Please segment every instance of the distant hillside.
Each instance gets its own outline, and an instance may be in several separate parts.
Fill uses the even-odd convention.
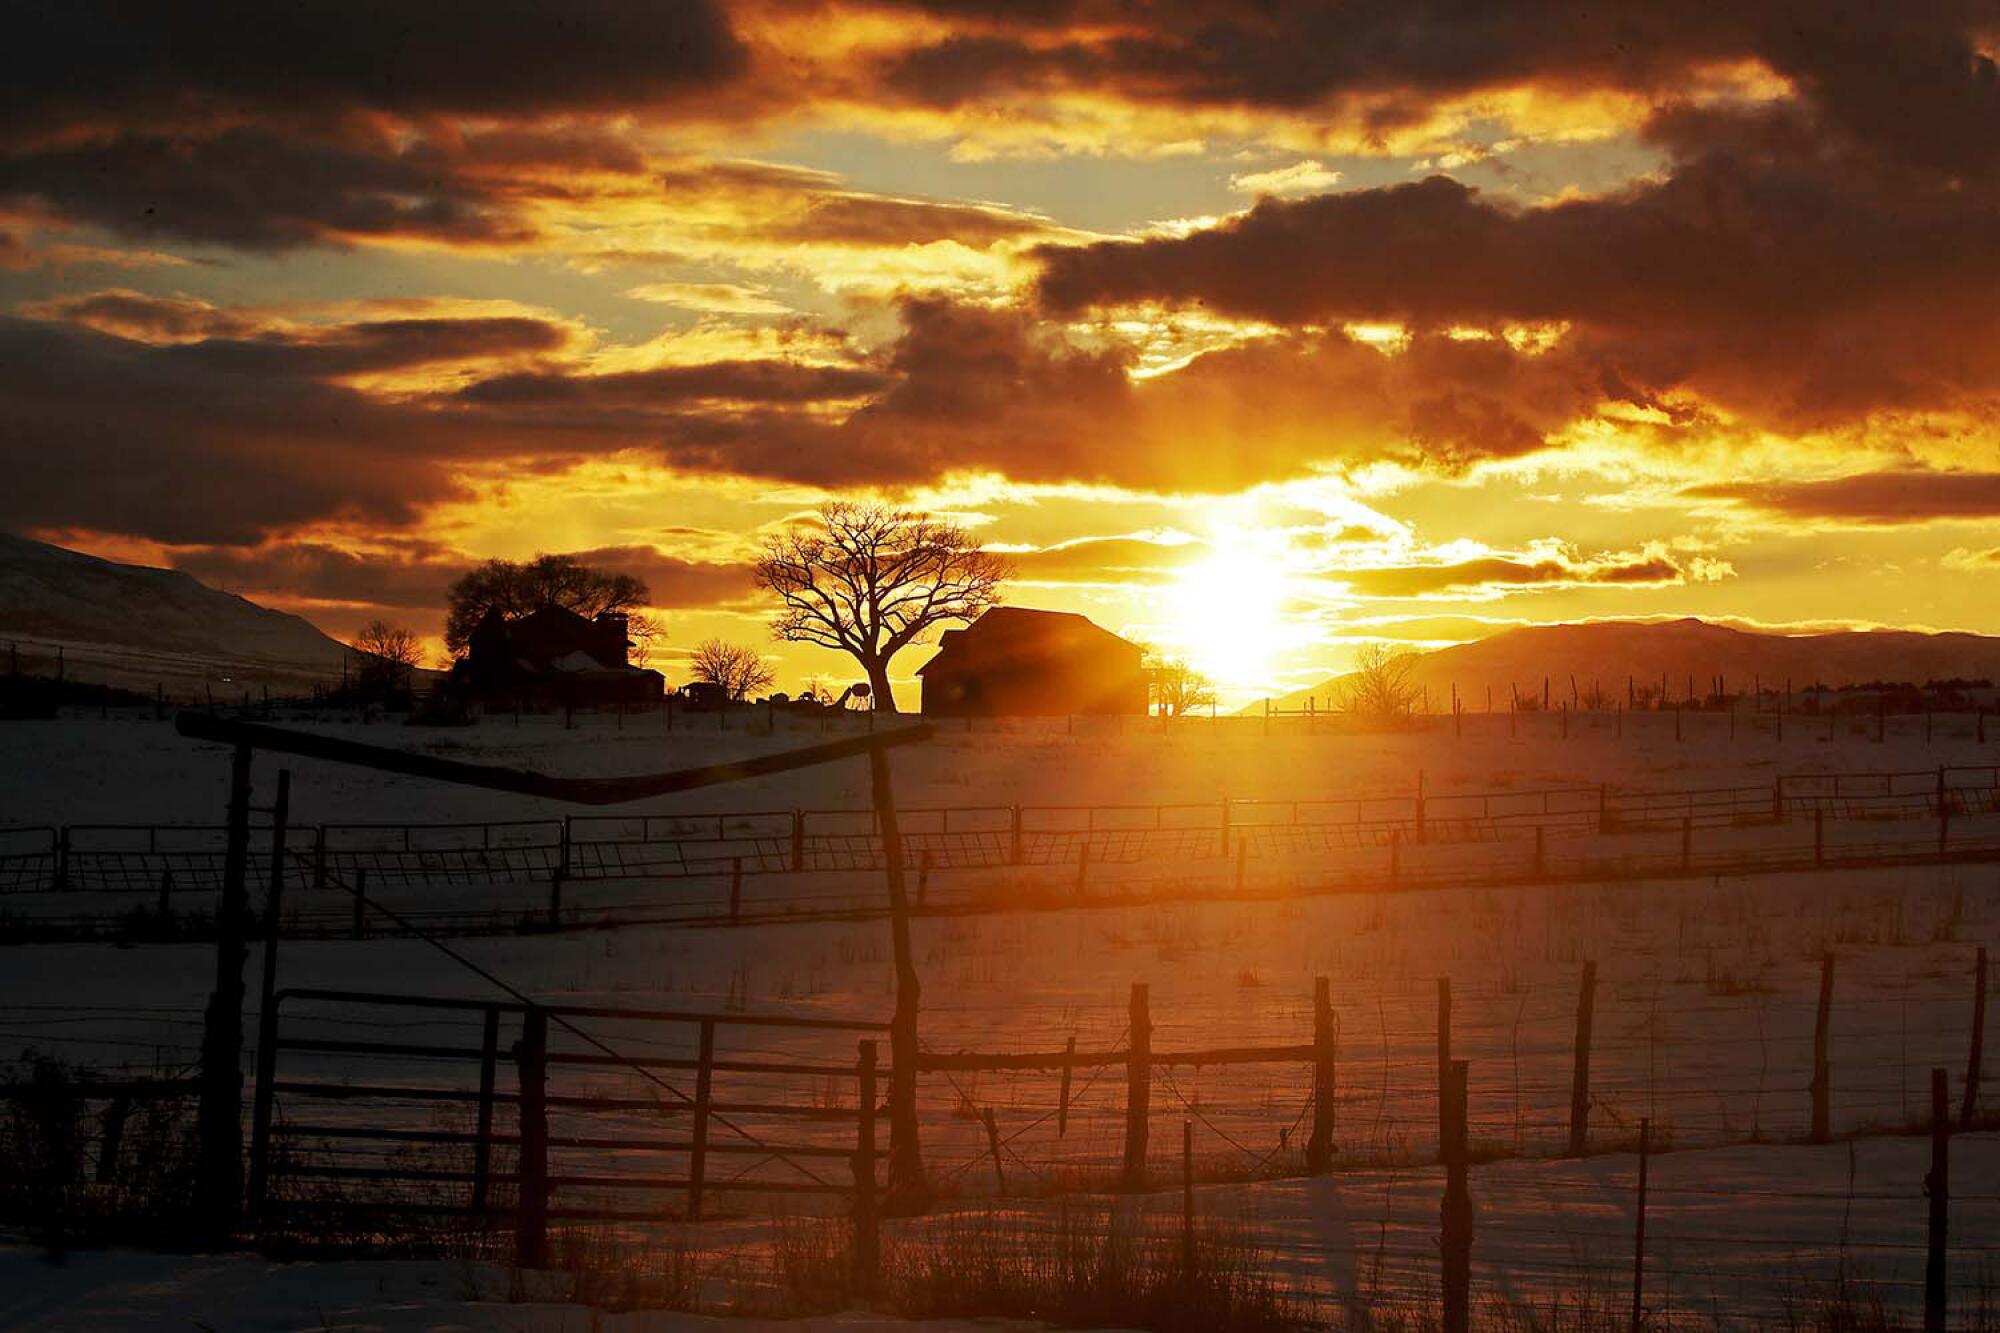
[[[1663,672],[1668,677],[1670,697],[1681,697],[1691,674],[1697,695],[1707,694],[1711,677],[1721,674],[1730,693],[1748,693],[1758,678],[1766,689],[1782,688],[1788,678],[1797,689],[1816,683],[1834,687],[1884,679],[1917,681],[1957,677],[2000,679],[2000,638],[1964,633],[1929,634],[1907,631],[1872,631],[1793,636],[1745,631],[1692,619],[1658,623],[1608,622],[1525,627],[1419,656],[1412,678],[1429,689],[1432,708],[1446,712],[1454,682],[1467,709],[1483,709],[1490,686],[1495,708],[1505,708],[1512,688],[1539,702],[1546,677],[1552,704],[1569,699],[1573,675],[1577,691],[1587,695],[1595,680],[1608,696],[1623,700],[1628,677],[1657,691]],[[1308,695],[1323,703],[1344,693],[1341,675],[1284,698],[1284,707],[1302,707]]]
[[[346,647],[299,618],[208,587],[185,573],[113,562],[11,535],[0,533],[0,650],[17,643],[23,670],[43,670],[61,647],[66,673],[75,678],[148,688],[156,681],[184,689],[190,680],[218,680],[245,688],[266,685],[278,690],[340,678]]]

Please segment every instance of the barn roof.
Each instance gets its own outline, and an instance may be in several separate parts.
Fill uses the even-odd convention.
[[[966,628],[946,631],[940,638],[938,652],[916,671],[921,676],[935,665],[960,656],[995,659],[1065,653],[1090,648],[1121,647],[1139,652],[1139,646],[1105,629],[1081,614],[1019,607],[1000,607],[987,611]]]

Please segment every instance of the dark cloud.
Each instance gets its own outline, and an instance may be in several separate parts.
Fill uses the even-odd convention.
[[[734,360],[590,375],[526,371],[494,376],[469,385],[455,396],[459,401],[495,408],[667,410],[713,401],[771,404],[797,404],[858,398],[882,389],[888,381],[882,373],[870,369],[767,360]]]
[[[949,239],[974,248],[985,248],[999,242],[1048,233],[1051,227],[1040,219],[996,208],[848,194],[818,198],[801,219],[771,228],[766,234],[771,240],[873,247],[920,245]]]
[[[1379,598],[1409,598],[1441,594],[1459,595],[1485,588],[1521,589],[1542,586],[1611,585],[1670,585],[1685,582],[1685,572],[1668,557],[1655,555],[1636,558],[1613,558],[1597,561],[1578,561],[1566,558],[1523,558],[1496,556],[1443,564],[1422,564],[1337,571],[1330,576],[1348,584],[1361,595]]]
[[[335,142],[265,127],[249,127],[199,137],[124,130],[112,137],[0,154],[0,197],[31,202],[68,220],[96,225],[125,236],[162,237],[253,250],[405,237],[461,244],[524,243],[534,234],[501,206],[492,189],[424,154],[369,136],[359,141]]]
[[[1348,118],[1364,131],[1383,133],[1424,120],[1438,100],[1522,85],[1553,92],[1616,89],[1653,97],[1675,97],[1700,67],[1756,61],[1790,80],[1828,128],[1896,156],[1954,172],[1991,167],[2000,157],[1992,125],[2000,100],[1993,62],[1975,43],[1996,26],[1990,0],[1949,0],[1901,5],[1868,0],[1793,0],[1741,5],[1662,5],[1653,0],[1614,0],[1585,7],[1552,3],[1496,5],[1479,0],[1369,0],[1331,5],[1302,1],[1249,5],[1223,0],[1172,0],[1138,7],[1116,0],[994,8],[916,0],[885,5],[951,21],[943,33],[884,57],[876,76],[887,95],[938,108],[974,108],[1025,96],[1070,91],[1166,107],[1219,107]]]
[[[251,547],[222,546],[176,551],[172,565],[209,583],[241,593],[295,601],[342,603],[434,619],[444,611],[448,586],[477,563],[428,541],[407,540],[382,549],[352,550],[322,542],[277,542]],[[689,560],[665,554],[650,546],[615,546],[570,553],[587,564],[643,578],[650,589],[650,604],[670,610],[710,607],[743,601],[756,591],[747,565]]]
[[[1829,480],[1761,483],[1718,483],[1685,488],[1681,494],[1697,499],[1728,501],[1739,507],[1779,517],[1872,525],[1901,525],[1946,520],[1989,520],[2000,518],[2000,472],[1878,471]]]
[[[0,71],[0,123],[16,134],[119,119],[148,122],[384,112],[416,117],[451,114],[513,118],[565,112],[626,112],[699,94],[744,73],[748,56],[719,6],[707,0],[655,4],[616,0],[571,0],[555,7],[522,0],[480,4],[409,5],[387,0],[293,0],[275,5],[242,0],[186,5],[127,0],[69,0],[12,7]]]

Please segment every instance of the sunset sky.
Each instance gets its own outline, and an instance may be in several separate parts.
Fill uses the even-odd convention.
[[[1291,4],[1109,0],[400,4],[150,5],[74,0],[16,8],[0,70],[0,527],[114,557],[174,566],[346,636],[378,614],[438,636],[444,585],[479,558],[573,551],[648,578],[669,635],[654,659],[672,681],[689,646],[713,634],[764,646],[786,686],[858,675],[816,649],[772,643],[745,565],[763,535],[833,494],[867,493],[957,517],[1017,562],[1010,603],[1084,611],[1106,627],[1190,656],[1237,702],[1317,682],[1369,638],[1446,643],[1526,621],[1691,615],[1783,626],[1885,624],[2000,631],[2000,1],[1502,4],[1455,0]]]

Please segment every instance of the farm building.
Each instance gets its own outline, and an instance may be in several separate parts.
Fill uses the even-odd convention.
[[[990,715],[1145,714],[1149,693],[1140,647],[1098,626],[1082,615],[1023,608],[999,608],[987,612],[966,628],[944,632],[936,655],[920,669],[923,712],[934,716]]]
[[[664,692],[664,678],[659,672],[630,665],[627,616],[611,611],[589,619],[566,608],[547,606],[513,620],[491,610],[470,635],[467,655],[453,674],[479,700],[490,705],[594,706],[656,703]]]

